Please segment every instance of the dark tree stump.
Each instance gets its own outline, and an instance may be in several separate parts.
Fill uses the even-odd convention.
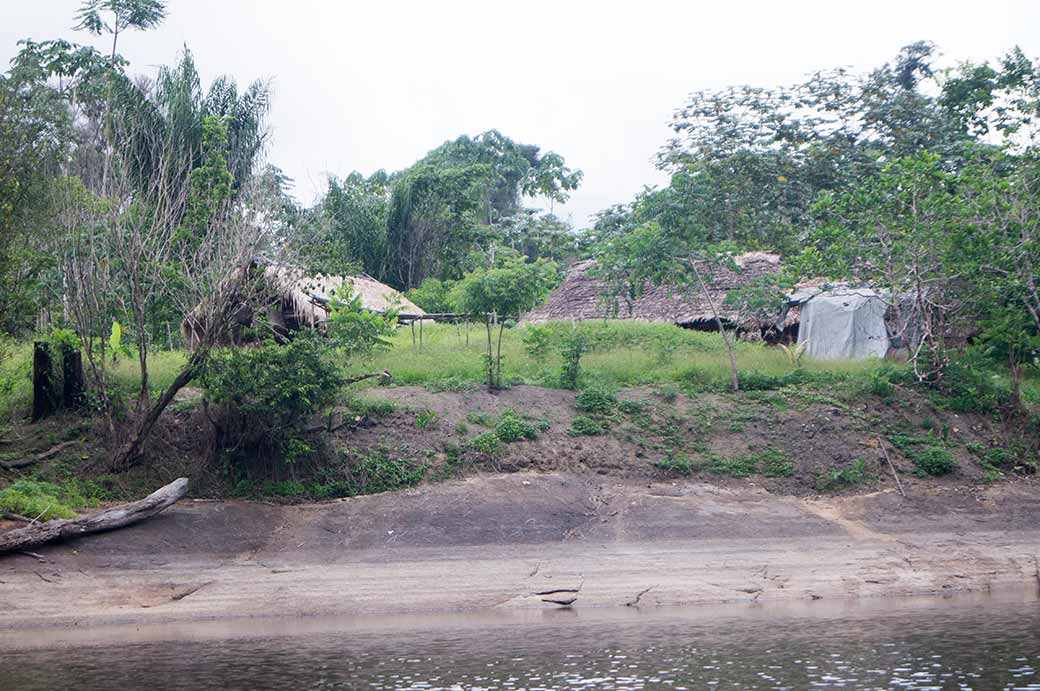
[[[82,354],[78,349],[63,345],[62,353],[63,388],[62,397],[63,406],[67,409],[73,409],[80,408],[85,402],[85,390],[83,373]]]
[[[52,360],[48,343],[37,340],[34,344],[33,365],[33,393],[32,420],[37,421],[52,414],[57,409],[57,399],[53,371]]]

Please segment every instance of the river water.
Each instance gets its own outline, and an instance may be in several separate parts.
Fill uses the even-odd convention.
[[[0,636],[0,690],[33,689],[490,689],[514,691],[538,689],[861,689],[1040,690],[1040,604],[1033,598],[908,600],[862,603],[672,609],[573,610],[412,618],[270,620],[49,632],[11,632]]]

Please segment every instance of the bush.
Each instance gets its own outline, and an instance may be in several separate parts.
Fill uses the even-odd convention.
[[[969,349],[965,354],[949,363],[944,372],[940,390],[944,397],[936,402],[956,412],[971,412],[988,413],[997,411],[1010,405],[1011,397],[1010,387],[997,373],[992,365],[979,350]]]
[[[549,354],[553,339],[552,330],[547,326],[529,325],[520,330],[520,337],[527,355],[533,359],[540,361],[544,361]]]
[[[522,439],[535,439],[537,436],[536,428],[531,424],[523,419],[519,414],[512,410],[507,410],[501,416],[495,427],[495,433],[502,442],[508,443],[518,441]]]
[[[938,476],[946,474],[952,471],[956,465],[955,460],[951,453],[944,448],[937,446],[928,446],[923,449],[912,454],[915,466],[923,473],[934,476]]]
[[[477,436],[468,443],[471,449],[490,457],[497,456],[501,449],[501,441],[498,435],[493,431],[488,431]]]
[[[565,389],[572,390],[577,389],[581,371],[580,362],[582,356],[587,349],[587,342],[583,333],[578,330],[564,337],[561,341],[560,351],[563,358],[563,364],[560,371],[560,386]]]
[[[663,471],[672,472],[685,476],[691,475],[694,472],[695,466],[686,455],[673,456],[670,453],[655,463],[655,467]]]
[[[887,372],[882,369],[871,372],[868,382],[867,388],[868,392],[883,399],[890,397],[894,392],[894,387]]]
[[[632,400],[631,399],[618,401],[618,407],[619,411],[626,415],[634,416],[635,415],[641,415],[646,411],[647,405],[642,401]]]
[[[598,388],[591,388],[581,391],[577,396],[575,402],[576,408],[581,411],[595,414],[608,415],[614,411],[617,405],[617,399],[613,392]]]
[[[394,458],[385,449],[377,449],[359,457],[350,464],[350,494],[370,494],[394,490],[414,486],[422,480],[428,467],[426,464],[416,464],[408,459]]]
[[[589,417],[580,415],[574,418],[567,434],[573,436],[592,436],[601,434],[605,431],[601,423]]]
[[[289,463],[311,451],[311,447],[302,441],[303,430],[307,420],[333,402],[344,381],[339,368],[333,360],[330,345],[317,332],[304,330],[297,334],[291,342],[282,346],[271,342],[255,348],[227,348],[214,351],[201,379],[207,401],[219,407],[220,424],[219,449],[230,449],[235,457],[244,460],[276,458]]]

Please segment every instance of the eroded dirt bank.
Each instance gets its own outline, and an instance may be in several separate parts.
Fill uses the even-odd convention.
[[[424,486],[419,489],[310,506],[277,506],[257,503],[189,501],[142,525],[39,550],[39,557],[16,555],[0,558],[0,628],[181,621],[248,616],[393,613],[548,607],[535,592],[582,585],[575,607],[680,604],[873,597],[978,591],[1009,586],[1040,587],[1040,499],[1030,485],[1004,485],[973,493],[951,487],[902,499],[895,490],[859,496],[812,499],[775,496],[754,486],[732,489],[690,482],[638,483],[585,474],[516,473]]]

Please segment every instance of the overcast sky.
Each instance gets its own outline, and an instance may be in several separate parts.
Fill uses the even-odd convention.
[[[582,187],[558,213],[581,226],[592,212],[630,199],[643,186],[667,182],[651,160],[669,134],[667,121],[691,90],[737,84],[773,85],[788,83],[817,68],[844,65],[867,70],[888,60],[904,45],[923,38],[938,43],[946,61],[993,59],[1017,43],[1032,57],[1040,56],[1040,0],[877,0],[656,2],[649,0],[577,2],[568,0],[508,2],[419,2],[312,0],[169,0],[169,17],[158,30],[122,36],[119,51],[131,61],[131,72],[153,75],[158,65],[173,62],[184,44],[190,46],[206,84],[219,73],[231,74],[242,85],[258,77],[273,80],[271,160],[296,180],[296,195],[307,204],[322,190],[327,175],[402,169],[447,139],[497,128],[512,139],[562,153],[569,164],[586,172]],[[0,0],[0,59],[7,63],[22,37],[92,42],[92,36],[70,30],[79,0]]]

